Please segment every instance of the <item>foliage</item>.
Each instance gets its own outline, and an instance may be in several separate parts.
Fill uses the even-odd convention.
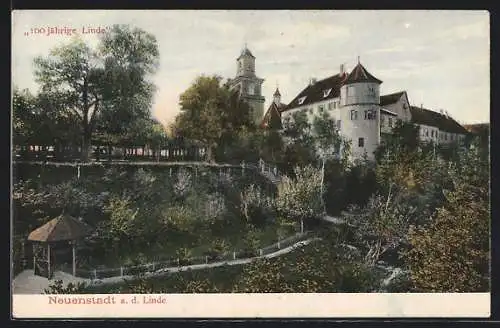
[[[375,150],[375,157],[378,161],[385,156],[399,155],[402,156],[416,152],[419,146],[419,126],[409,122],[403,122],[402,120],[398,120],[392,129],[392,133],[389,135],[385,135],[382,144]]]
[[[179,248],[176,252],[176,255],[179,262],[179,265],[189,265],[190,263],[190,258],[192,257],[192,253],[191,252],[188,248],[182,247],[183,248]]]
[[[250,226],[249,226],[247,231],[243,238],[243,247],[241,256],[246,257],[252,257],[257,255],[257,251],[259,250],[260,246],[260,241],[258,237],[257,233],[254,227]]]
[[[453,187],[444,191],[445,201],[427,225],[412,227],[409,235],[410,249],[406,252],[405,257],[409,267],[412,283],[417,291],[448,292],[476,292],[489,290],[489,236],[490,211],[489,204],[489,179],[488,162],[480,157],[477,148],[467,150],[461,154],[460,163],[452,166],[450,172]]]
[[[295,167],[295,179],[284,176],[278,186],[278,194],[275,200],[275,206],[281,215],[303,222],[304,219],[316,217],[321,214],[323,210],[320,191],[321,185],[321,174],[319,170],[311,166],[307,166],[303,168],[299,167]]]
[[[377,278],[369,267],[354,259],[348,260],[349,252],[324,242],[317,242],[296,250],[288,256],[279,257],[271,259],[261,259],[255,260],[245,267],[233,291],[247,293],[294,293],[315,292],[319,293],[332,292],[366,292],[373,291]]]
[[[364,261],[369,265],[373,265],[377,263],[383,254],[389,250],[396,250],[404,240],[411,224],[415,221],[416,214],[416,209],[406,202],[403,195],[399,193],[394,193],[390,191],[387,197],[376,195],[372,197],[364,208],[353,206],[345,218],[348,223],[356,227],[359,240],[366,247],[367,251],[364,257]]]
[[[49,283],[49,288],[45,289],[44,290],[44,294],[79,294],[83,292],[87,287],[85,283],[81,282],[75,283],[77,284],[69,283],[65,286],[63,285],[63,281],[61,280],[57,280],[50,284]]]
[[[152,83],[147,80],[147,76],[155,71],[159,55],[157,44],[153,36],[139,29],[131,29],[127,26],[114,25],[110,32],[103,36],[97,50],[92,49],[80,39],[76,38],[69,43],[52,49],[47,58],[39,57],[35,59],[35,76],[46,99],[63,107],[68,115],[73,118],[74,126],[82,135],[83,144],[82,159],[87,160],[89,155],[91,138],[96,129],[116,133],[123,132],[123,128],[139,117],[148,117],[154,89]]]
[[[174,185],[174,191],[177,197],[181,198],[181,199],[185,197],[187,194],[192,184],[192,177],[190,173],[188,171],[181,168],[177,173],[176,176],[176,181]]]
[[[261,226],[268,220],[272,217],[274,213],[274,209],[271,200],[263,195],[263,191],[258,188],[255,184],[252,184],[244,190],[241,194],[241,212],[247,223],[252,225]]]
[[[194,82],[180,97],[181,113],[176,117],[175,128],[178,134],[201,143],[208,147],[208,160],[214,160],[214,156],[213,151],[225,140],[244,127],[252,127],[253,124],[251,118],[249,105],[242,101],[239,97],[238,93],[230,90],[227,84],[223,86],[221,77],[217,76],[205,76],[201,75]]]

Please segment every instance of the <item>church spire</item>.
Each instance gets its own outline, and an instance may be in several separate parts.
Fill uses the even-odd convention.
[[[273,95],[273,102],[277,105],[279,106],[281,102],[281,95],[279,91],[278,84],[277,85],[276,90]]]

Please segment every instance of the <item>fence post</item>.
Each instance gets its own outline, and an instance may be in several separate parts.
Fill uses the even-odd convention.
[[[277,245],[278,249],[282,249],[280,247],[280,239],[278,239]]]
[[[263,250],[261,248],[259,251],[260,256],[264,255],[263,254]]]
[[[205,263],[208,264],[208,256],[205,256]]]
[[[152,262],[152,270],[154,273],[155,269],[155,262]]]
[[[180,266],[180,258],[177,258],[177,265]]]
[[[236,253],[237,252],[233,251],[233,260],[236,260]]]
[[[120,276],[123,277],[123,271],[124,271],[122,266],[121,268],[120,266]]]

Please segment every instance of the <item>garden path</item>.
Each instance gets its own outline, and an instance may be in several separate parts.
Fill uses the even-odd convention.
[[[14,278],[12,285],[12,294],[43,294],[44,289],[48,288],[50,283],[56,280],[62,280],[65,287],[70,283],[74,284],[81,282],[91,285],[113,284],[123,282],[124,279],[129,280],[134,278],[134,276],[113,277],[94,280],[75,277],[69,274],[60,271],[56,271],[52,280],[39,276],[35,276],[33,270],[25,270]],[[300,241],[288,247],[279,250],[275,252],[264,255],[260,257],[210,263],[166,268],[153,272],[146,273],[144,277],[158,277],[166,274],[190,270],[196,270],[219,267],[226,265],[238,265],[247,264],[257,258],[272,258],[283,255],[290,252],[296,248],[304,246],[319,238],[311,238],[306,240]]]

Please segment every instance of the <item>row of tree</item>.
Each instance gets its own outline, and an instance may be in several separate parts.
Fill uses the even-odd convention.
[[[146,143],[156,146],[165,141],[165,130],[160,123],[152,119],[151,110],[155,87],[150,78],[157,70],[159,63],[159,52],[157,42],[154,36],[138,28],[132,28],[126,25],[115,25],[109,32],[100,36],[99,44],[95,49],[90,47],[77,36],[69,43],[52,49],[47,57],[40,56],[34,60],[36,81],[39,86],[39,91],[35,96],[27,90],[14,89],[13,100],[13,117],[14,145],[50,145],[60,149],[70,146],[82,149],[81,155],[83,160],[87,160],[93,143],[100,145],[138,145]]]

